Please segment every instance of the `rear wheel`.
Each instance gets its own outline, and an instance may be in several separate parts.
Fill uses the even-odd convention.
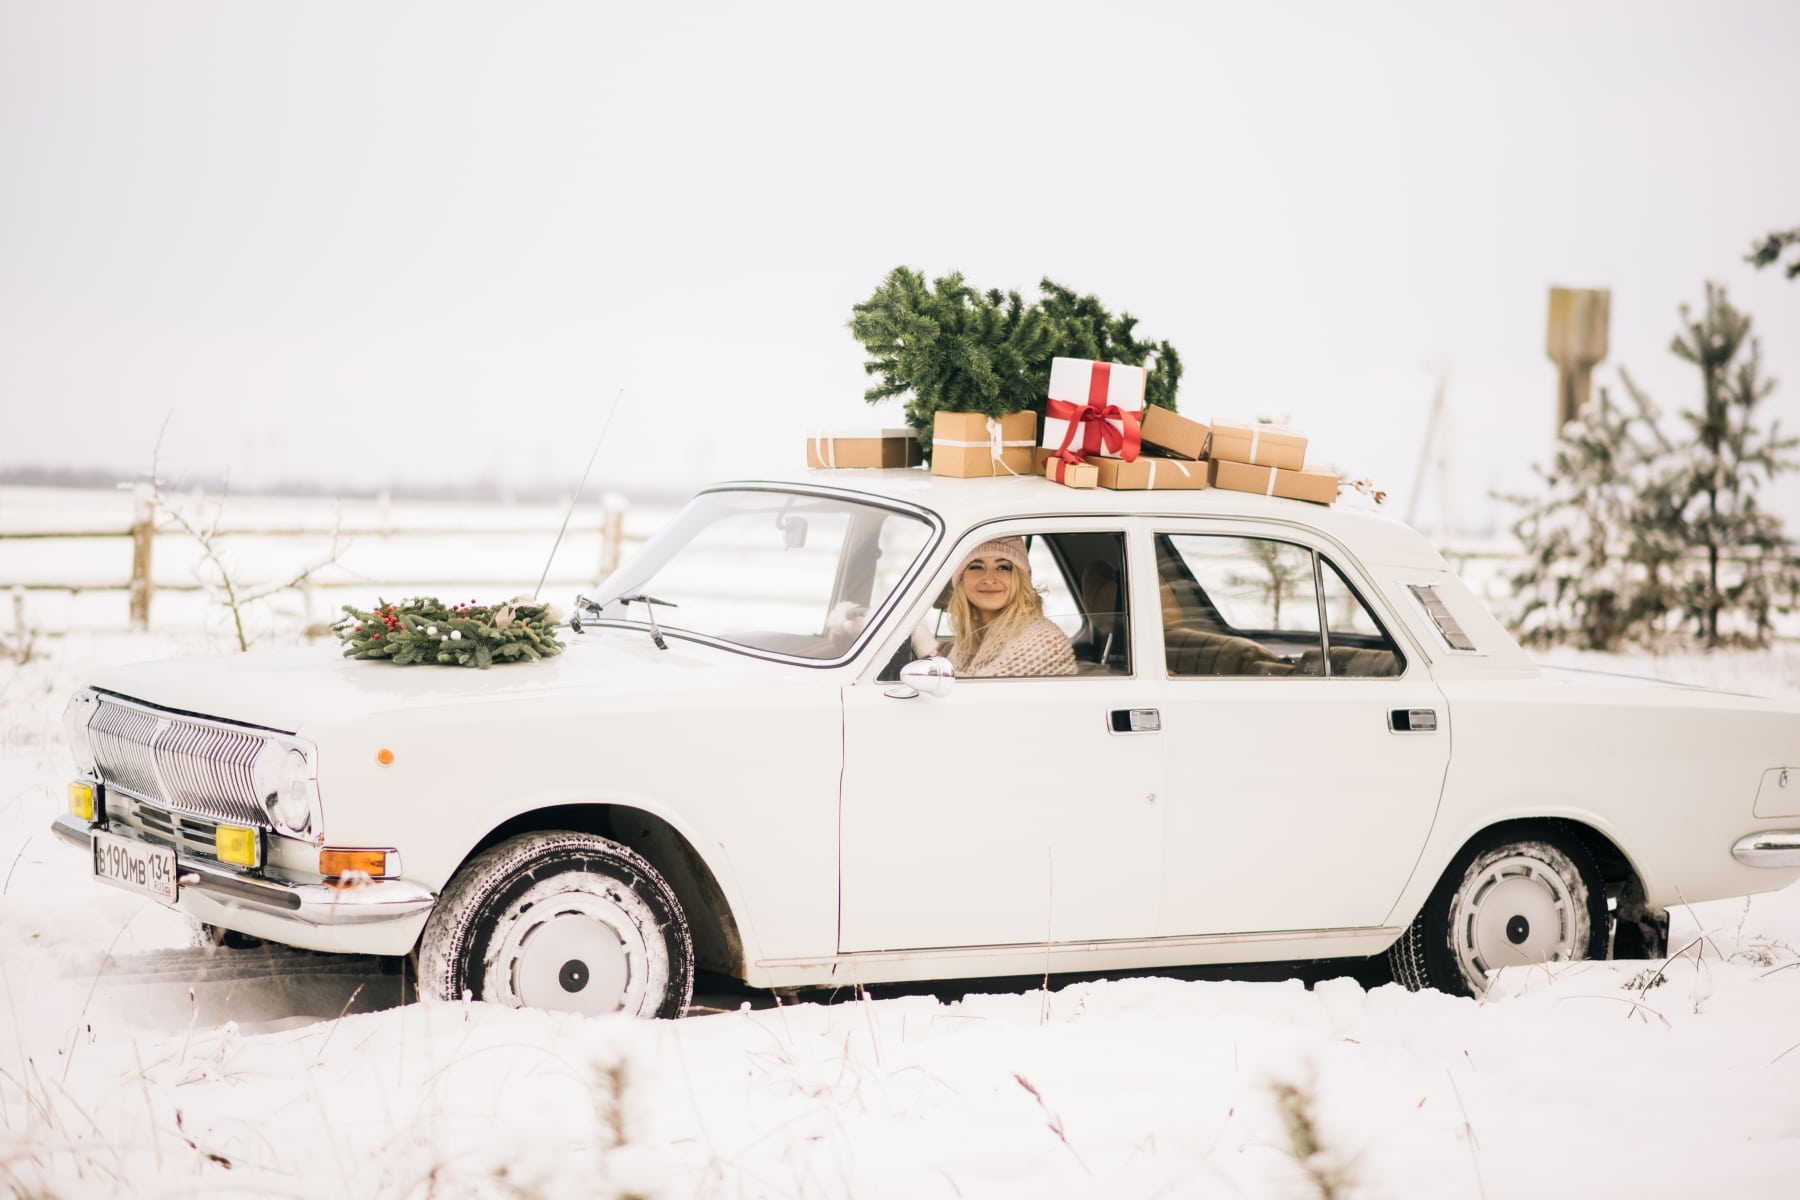
[[[677,1017],[691,1000],[693,973],[691,941],[686,920],[672,888],[646,860],[621,844],[588,833],[556,832],[521,835],[504,841],[469,860],[445,888],[424,928],[419,951],[420,994],[434,998],[483,1000],[505,1005],[591,1013],[621,1012],[648,1017]]]
[[[1413,923],[1387,953],[1395,979],[1414,991],[1426,987],[1461,995],[1482,995],[1489,985],[1488,973],[1503,966],[1604,957],[1607,916],[1602,885],[1590,854],[1579,842],[1556,831],[1535,829],[1529,831],[1499,832],[1474,842],[1455,859]]]

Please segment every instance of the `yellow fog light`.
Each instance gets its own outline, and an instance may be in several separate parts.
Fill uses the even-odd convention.
[[[215,847],[218,860],[229,864],[254,868],[259,862],[259,844],[257,831],[251,828],[220,824],[215,828]]]
[[[68,783],[68,810],[70,814],[84,821],[93,822],[96,816],[95,789],[91,783],[77,781]]]
[[[319,852],[319,870],[321,875],[331,879],[376,879],[385,877],[388,873],[389,852],[384,850],[326,848]]]

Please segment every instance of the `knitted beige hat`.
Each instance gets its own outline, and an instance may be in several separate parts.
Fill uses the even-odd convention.
[[[982,543],[971,549],[958,566],[952,578],[958,578],[975,558],[1001,558],[1012,562],[1029,582],[1030,570],[1025,542],[1021,537],[1012,536],[993,539]]]

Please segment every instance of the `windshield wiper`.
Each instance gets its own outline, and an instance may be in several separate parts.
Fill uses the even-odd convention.
[[[626,605],[636,601],[646,607],[654,645],[659,649],[668,650],[667,644],[657,623],[654,611],[655,606],[678,608],[678,604],[657,598],[644,593],[617,597],[607,603]],[[583,632],[578,611],[586,611],[595,619],[600,619],[604,605],[600,603],[578,595],[576,599],[578,614],[569,624],[576,633]]]

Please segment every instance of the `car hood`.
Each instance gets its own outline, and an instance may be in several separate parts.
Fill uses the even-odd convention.
[[[447,706],[558,693],[643,698],[646,693],[686,692],[744,682],[801,683],[822,678],[813,668],[767,661],[670,637],[667,651],[655,649],[646,630],[601,629],[570,636],[567,650],[557,657],[531,662],[498,664],[485,670],[427,666],[398,667],[386,661],[345,659],[336,647],[266,654],[174,658],[113,667],[93,673],[86,682],[100,690],[177,711],[302,735],[311,724],[345,722],[399,708]]]

